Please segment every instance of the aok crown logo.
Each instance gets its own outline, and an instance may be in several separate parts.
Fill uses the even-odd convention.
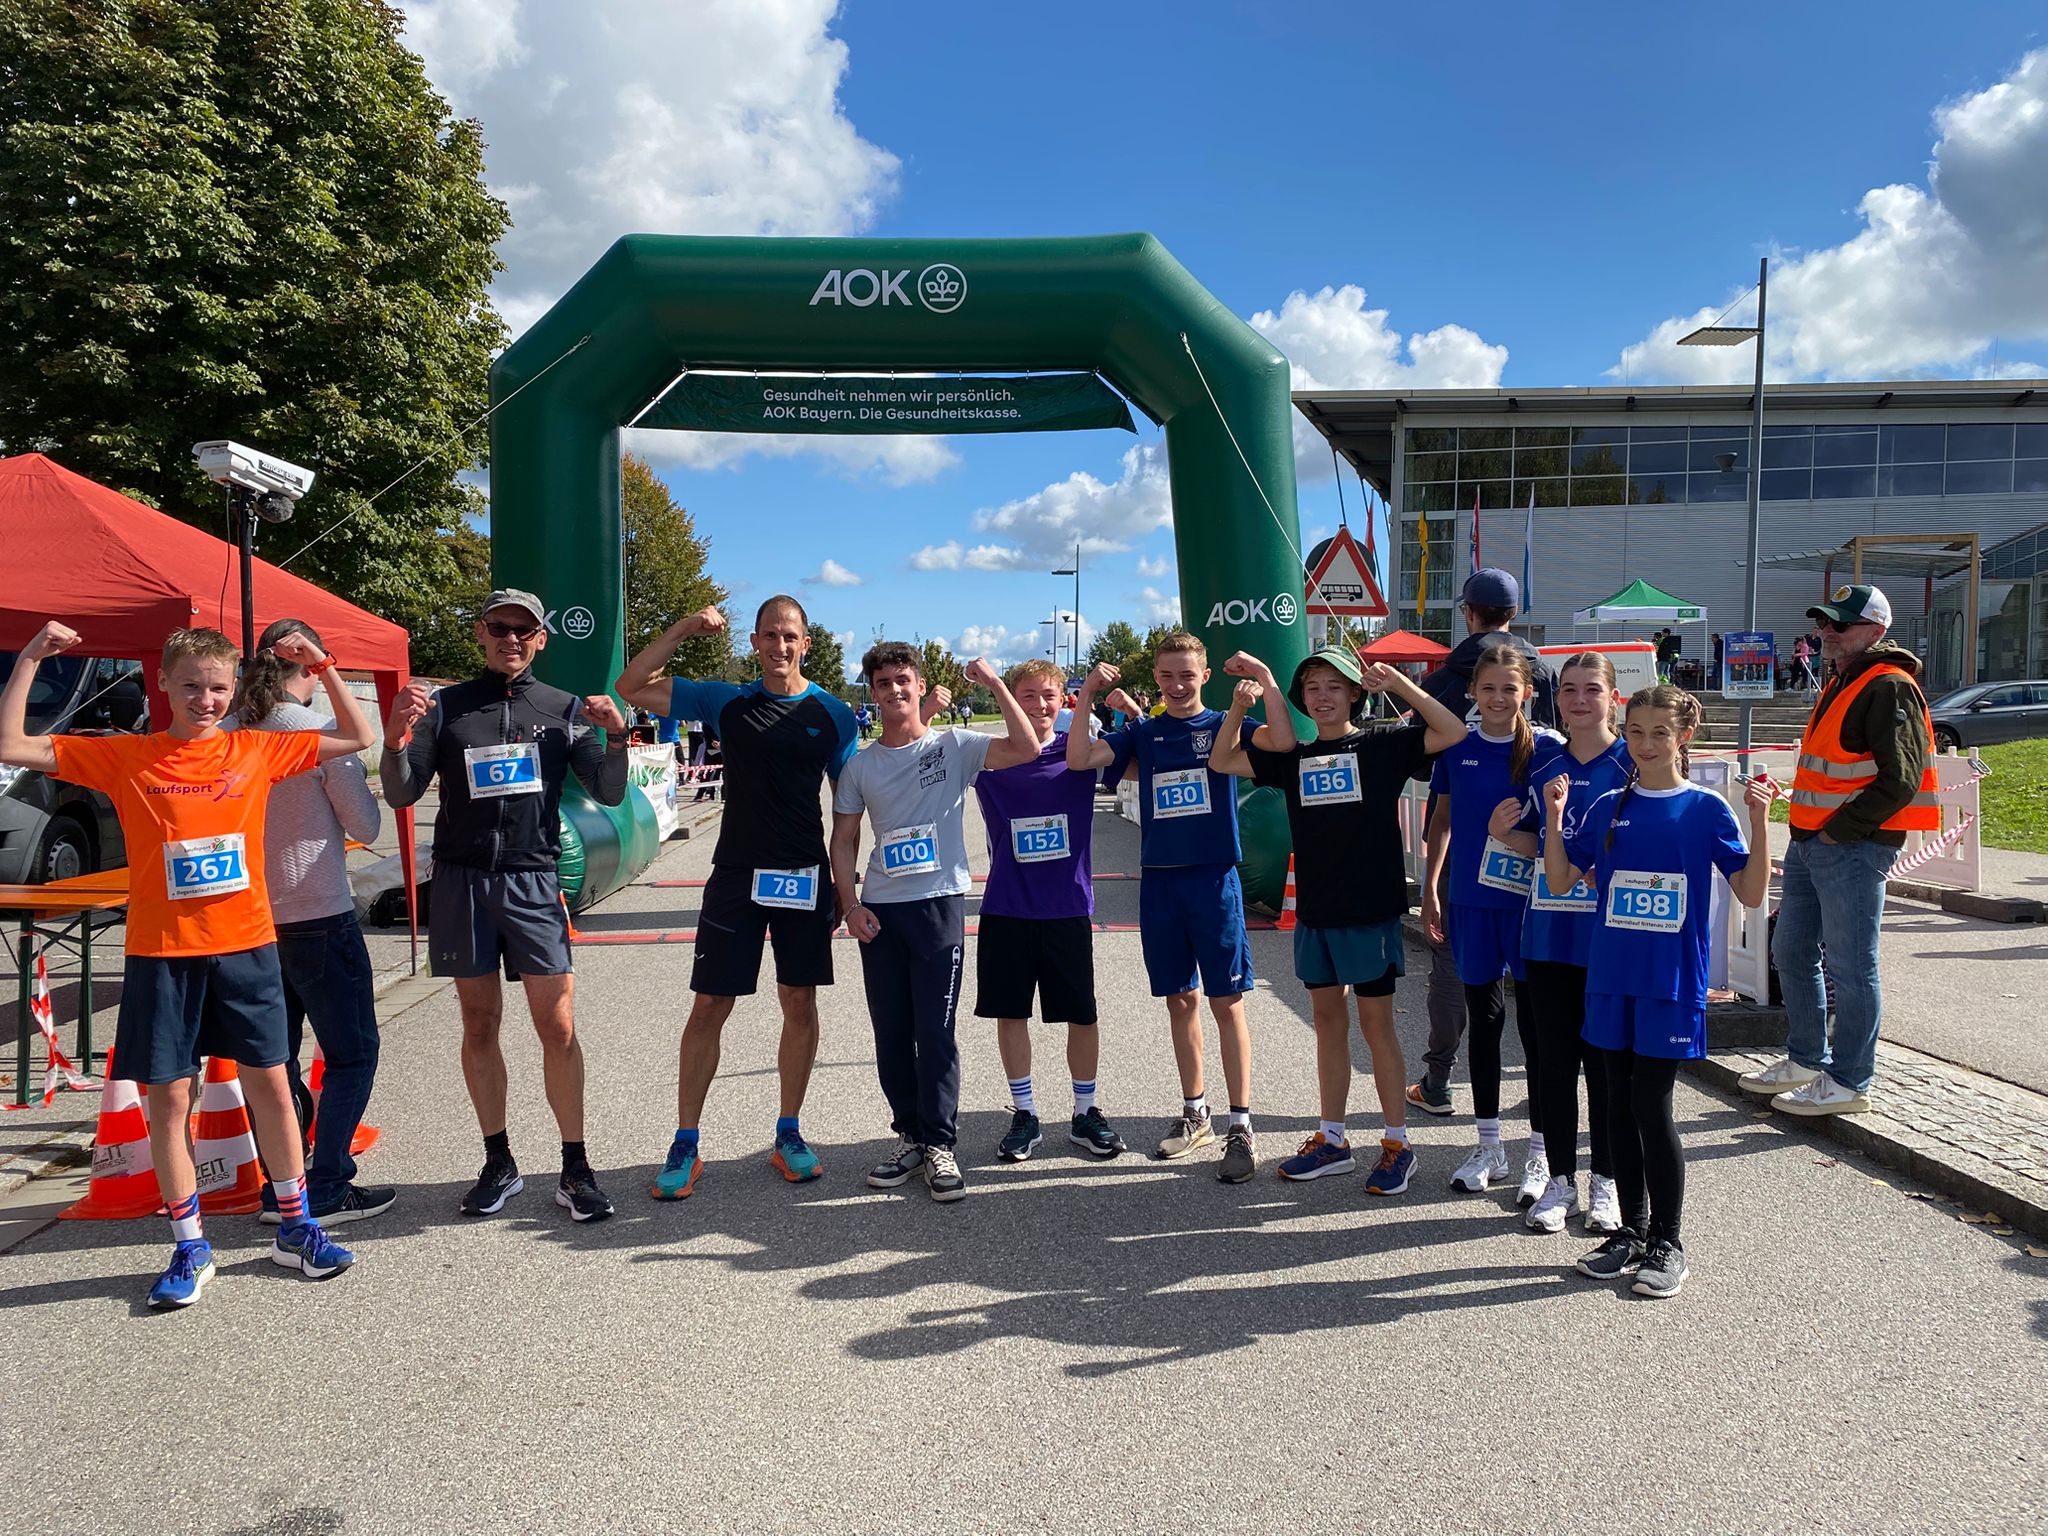
[[[856,308],[901,306],[914,307],[907,287],[912,276],[910,269],[834,269],[825,273],[808,303],[812,308],[824,304],[835,306],[849,305]],[[964,303],[968,283],[962,270],[951,263],[937,263],[918,274],[915,285],[918,301],[935,314],[952,313]]]
[[[939,263],[927,268],[919,277],[917,287],[919,297],[926,307],[936,313],[949,313],[959,308],[965,299],[967,286],[964,274],[958,267],[947,263]]]

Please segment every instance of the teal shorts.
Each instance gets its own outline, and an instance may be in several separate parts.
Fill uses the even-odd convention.
[[[1294,964],[1297,977],[1310,989],[1351,985],[1359,997],[1393,996],[1398,978],[1404,974],[1402,925],[1398,918],[1377,923],[1339,927],[1297,926],[1294,936]]]

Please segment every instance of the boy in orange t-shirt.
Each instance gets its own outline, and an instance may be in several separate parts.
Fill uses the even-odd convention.
[[[196,1172],[185,1132],[202,1053],[236,1060],[255,1132],[283,1218],[272,1252],[273,1261],[317,1279],[339,1272],[354,1261],[306,1215],[303,1151],[286,1075],[286,1019],[264,871],[263,832],[270,786],[329,759],[365,750],[377,737],[333,667],[302,635],[290,636],[276,647],[278,655],[322,677],[338,724],[329,732],[227,733],[218,728],[235,694],[237,652],[226,636],[213,629],[181,629],[165,641],[159,683],[172,705],[170,729],[143,736],[31,736],[25,730],[27,700],[39,662],[79,645],[78,632],[51,621],[27,645],[0,695],[0,760],[101,790],[111,798],[121,822],[131,871],[125,973],[114,1046],[123,1074],[146,1085],[152,1155],[176,1241],[172,1262],[149,1293],[154,1308],[190,1306],[215,1270],[199,1219]]]

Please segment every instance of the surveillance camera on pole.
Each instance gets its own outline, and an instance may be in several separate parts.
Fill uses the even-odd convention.
[[[253,554],[254,518],[278,524],[290,519],[296,502],[309,492],[316,476],[313,471],[223,438],[196,443],[191,451],[202,472],[215,482],[226,487],[231,518],[235,526],[241,559],[242,637],[245,661],[254,655]]]

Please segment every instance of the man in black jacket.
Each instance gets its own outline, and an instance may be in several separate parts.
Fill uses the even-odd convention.
[[[435,822],[429,936],[433,971],[455,978],[463,1025],[461,1064],[485,1144],[485,1164],[461,1208],[466,1216],[492,1215],[524,1187],[507,1138],[507,1074],[499,1038],[503,1004],[497,969],[522,982],[542,1049],[546,1091],[564,1143],[556,1200],[579,1222],[607,1217],[614,1208],[596,1184],[584,1147],[584,1061],[575,1030],[568,922],[557,875],[560,796],[571,770],[601,804],[621,804],[627,785],[626,723],[609,694],[581,698],[537,681],[530,667],[547,640],[544,606],[532,593],[503,588],[490,594],[475,632],[487,660],[484,674],[432,697],[417,683],[400,692],[387,723],[379,772],[386,800],[395,810],[415,803],[438,775],[441,805]]]

